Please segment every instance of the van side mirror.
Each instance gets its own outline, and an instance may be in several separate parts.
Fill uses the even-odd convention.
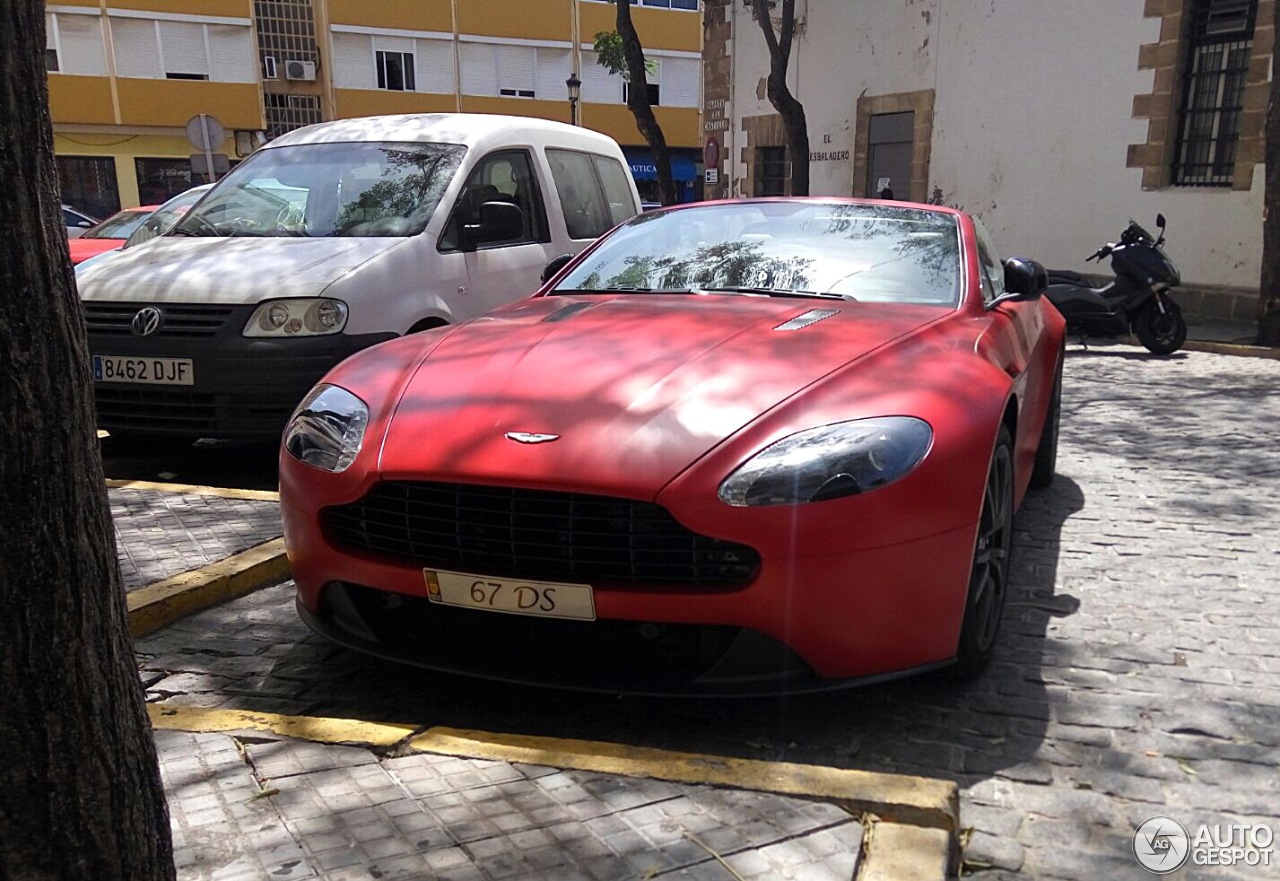
[[[467,224],[462,227],[464,248],[469,250],[479,244],[513,240],[523,237],[525,225],[523,212],[516,204],[495,201],[482,203],[479,210],[479,222],[475,224]]]
[[[999,303],[1014,300],[1026,300],[1038,298],[1048,286],[1048,274],[1043,265],[1036,261],[1025,258],[1014,257],[1004,261],[1005,294],[993,300],[989,307]]]
[[[541,276],[541,280],[544,284],[552,279],[565,266],[572,260],[575,255],[569,254],[562,254],[552,259],[545,267]]]

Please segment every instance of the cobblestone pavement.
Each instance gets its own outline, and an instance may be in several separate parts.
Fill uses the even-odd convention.
[[[184,621],[137,645],[154,700],[621,741],[643,746],[947,777],[962,786],[962,824],[972,829],[966,852],[969,869],[985,880],[1149,878],[1130,855],[1134,827],[1151,816],[1170,815],[1194,830],[1199,823],[1262,822],[1280,830],[1280,447],[1280,362],[1189,352],[1162,359],[1130,345],[1073,346],[1068,348],[1059,477],[1050,490],[1030,495],[1018,517],[1015,574],[996,662],[983,678],[965,687],[929,677],[831,695],[772,701],[720,702],[620,700],[462,683],[349,655],[310,636],[295,617],[287,584]],[[1193,867],[1190,877],[1241,879],[1280,877],[1275,853],[1272,868]]]
[[[510,878],[553,881],[599,881],[647,878],[704,881],[793,878],[808,881],[850,881],[856,866],[863,829],[847,812],[833,805],[765,794],[512,763],[426,755],[380,757],[365,749],[258,737],[241,741],[229,735],[157,731],[156,737],[169,798],[178,876],[182,881],[323,878],[329,881],[365,881],[370,878],[469,881]]]
[[[111,487],[109,491],[110,508],[115,525],[119,561],[124,585],[129,590],[214,562],[280,535],[281,529],[278,505],[272,502],[119,487]]]

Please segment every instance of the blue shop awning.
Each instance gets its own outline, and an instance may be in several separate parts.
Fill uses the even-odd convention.
[[[650,151],[643,149],[624,148],[624,153],[634,179],[638,181],[645,180],[656,180],[657,176],[653,157]],[[691,181],[697,179],[697,174],[694,157],[688,153],[684,153],[673,150],[670,153],[672,178],[679,181]]]

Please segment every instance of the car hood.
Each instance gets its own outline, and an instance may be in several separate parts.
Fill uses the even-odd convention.
[[[85,300],[144,302],[196,302],[235,305],[254,304],[266,298],[316,296],[334,281],[405,239],[377,238],[280,238],[163,236],[121,252],[114,260],[87,269],[77,279],[80,295]]]
[[[89,258],[121,247],[125,240],[117,238],[97,238],[91,239],[80,237],[68,241],[71,259],[73,264],[78,264]]]
[[[650,497],[705,453],[764,413],[824,376],[950,311],[945,308],[759,297],[635,294],[631,295],[534,298],[480,318],[445,335],[409,378],[384,439],[379,467],[384,477],[498,482]],[[555,435],[554,441],[531,438],[512,440],[507,433]]]

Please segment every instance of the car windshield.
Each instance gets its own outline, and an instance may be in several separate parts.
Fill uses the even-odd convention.
[[[188,212],[174,228],[172,234],[199,236],[259,236],[280,237],[377,236],[404,237],[422,232],[461,162],[466,148],[460,145],[416,143],[337,143],[301,145],[264,149],[233,170],[200,204]]]
[[[117,213],[103,221],[95,227],[85,232],[81,238],[88,239],[126,239],[145,222],[151,212],[145,210],[125,210]]]
[[[616,290],[639,292],[727,293],[753,295],[837,297],[862,301],[955,305],[959,295],[960,259],[959,230],[955,214],[894,206],[805,200],[801,201],[747,201],[711,204],[637,216],[604,240],[588,258],[558,283],[553,292]]]
[[[211,185],[202,185],[188,190],[172,198],[151,214],[131,234],[123,247],[129,248],[163,234],[194,204],[207,192]]]

